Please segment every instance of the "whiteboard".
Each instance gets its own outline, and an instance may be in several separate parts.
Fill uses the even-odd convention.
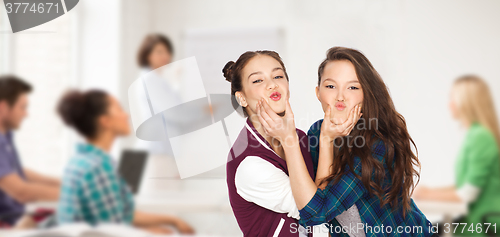
[[[230,83],[226,81],[223,76],[222,69],[228,61],[236,61],[240,55],[247,51],[262,50],[272,50],[279,53],[283,51],[283,30],[277,27],[269,28],[233,28],[211,29],[188,29],[183,33],[184,49],[184,58],[193,56],[196,58],[207,94],[230,94]]]

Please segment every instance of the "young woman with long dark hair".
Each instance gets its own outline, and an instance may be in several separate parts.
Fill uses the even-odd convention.
[[[270,111],[266,103],[258,105],[258,117],[267,135],[282,141],[293,194],[300,213],[300,225],[310,226],[328,222],[331,235],[370,236],[380,235],[413,236],[431,236],[431,224],[411,199],[411,193],[414,186],[414,178],[419,175],[415,168],[420,163],[411,148],[415,145],[407,130],[405,119],[396,110],[385,83],[369,61],[361,52],[349,48],[335,47],[328,50],[327,57],[319,66],[318,77],[317,96],[325,112],[325,118],[313,124],[308,133],[313,161],[317,167],[316,180],[309,176],[298,146],[299,140],[294,132],[294,118],[289,103],[283,117],[278,116]],[[362,113],[361,119],[354,118],[358,113]]]

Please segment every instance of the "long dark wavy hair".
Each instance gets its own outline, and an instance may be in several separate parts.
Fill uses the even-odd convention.
[[[349,136],[353,138],[362,137],[366,143],[362,146],[356,146],[355,141],[358,139],[336,138],[341,140],[335,144],[342,144],[334,157],[332,167],[332,174],[321,182],[339,181],[342,175],[350,171],[356,175],[362,182],[371,195],[376,195],[380,200],[382,206],[389,204],[394,208],[403,208],[403,217],[410,208],[411,196],[415,185],[413,177],[417,177],[417,184],[420,177],[419,172],[416,168],[421,167],[417,156],[412,150],[412,145],[418,155],[417,147],[408,132],[404,117],[397,112],[388,90],[381,77],[366,57],[358,50],[342,47],[334,47],[328,50],[326,59],[320,64],[318,72],[318,86],[320,83],[324,68],[327,63],[338,60],[349,60],[353,65],[363,92],[362,117]],[[387,169],[384,168],[384,163],[373,157],[371,148],[378,139],[383,141],[386,147],[386,153],[384,158]],[[361,160],[361,177],[354,172],[353,156],[359,156]],[[383,183],[387,176],[391,178],[391,183]],[[365,122],[364,129],[359,127],[361,122]]]

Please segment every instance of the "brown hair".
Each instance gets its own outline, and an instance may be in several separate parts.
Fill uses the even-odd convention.
[[[0,76],[0,101],[5,100],[8,104],[10,106],[14,105],[17,100],[21,94],[28,93],[32,91],[32,86],[18,77],[17,77],[13,75],[2,75],[4,76]]]
[[[226,64],[222,70],[225,79],[231,83],[231,100],[234,110],[240,111],[236,109],[240,106],[235,97],[235,93],[243,89],[242,85],[242,81],[241,74],[243,69],[250,60],[254,57],[260,55],[266,55],[271,57],[278,61],[282,67],[287,81],[289,80],[284,64],[281,58],[278,53],[274,51],[264,50],[258,51],[248,51],[242,54],[236,61],[230,61]],[[243,109],[243,116],[248,116],[246,109]]]
[[[321,182],[329,182],[333,180],[337,182],[341,179],[341,175],[351,171],[360,179],[370,194],[375,195],[380,199],[382,206],[388,204],[395,208],[402,206],[403,216],[409,211],[411,203],[411,196],[414,186],[414,176],[420,178],[419,173],[413,166],[420,166],[418,158],[412,151],[412,146],[416,148],[414,141],[408,133],[404,117],[397,112],[388,90],[381,77],[366,57],[358,50],[342,47],[334,47],[328,50],[326,59],[320,65],[318,71],[318,86],[320,83],[324,68],[329,61],[346,60],[353,64],[363,91],[363,117],[360,121],[368,119],[367,125],[370,129],[361,129],[356,125],[349,136],[356,137],[363,137],[366,142],[364,146],[354,146],[354,139],[341,138],[344,149],[340,149],[333,161],[332,167],[333,173]],[[383,162],[373,157],[371,148],[378,139],[384,142],[386,150],[384,159],[386,170]],[[361,157],[361,176],[353,172],[353,156]],[[383,183],[386,178],[390,179],[392,183]],[[345,169],[347,164],[350,170]]]
[[[109,105],[108,96],[106,92],[99,90],[91,90],[84,92],[76,90],[71,90],[62,97],[57,107],[57,111],[65,123],[67,125],[74,128],[83,136],[91,139],[96,137],[98,130],[98,118],[102,115],[106,113]]]
[[[137,58],[139,66],[145,67],[149,66],[148,57],[155,46],[159,43],[163,44],[172,55],[174,53],[172,44],[170,40],[165,36],[161,34],[148,34],[144,39],[142,43],[138,52]]]

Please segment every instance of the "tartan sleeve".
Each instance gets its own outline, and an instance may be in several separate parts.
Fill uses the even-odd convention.
[[[94,220],[95,224],[102,222],[111,222],[120,223],[129,221],[124,210],[124,204],[120,193],[118,177],[114,174],[111,166],[105,164],[101,166],[96,166],[89,172],[85,174],[82,180],[82,195],[89,212],[88,215],[92,216],[91,220]]]
[[[80,184],[81,182],[73,177],[71,173],[66,172],[64,179],[62,181],[60,196],[57,208],[57,221],[59,224],[66,223],[70,223],[80,221],[82,221],[82,209],[79,201],[78,191],[80,188]]]
[[[323,191],[319,187],[314,196],[304,208],[300,210],[300,217],[299,224],[306,226],[312,226],[324,223],[329,222],[356,203],[367,191],[360,179],[356,178],[353,172],[348,172],[347,174],[343,175],[341,179],[336,183],[332,180]],[[359,162],[355,169],[361,169]]]
[[[315,175],[317,172],[318,163],[319,157],[319,138],[321,125],[323,120],[322,119],[312,124],[307,134],[308,140],[309,152],[310,152],[313,164],[313,169]]]

